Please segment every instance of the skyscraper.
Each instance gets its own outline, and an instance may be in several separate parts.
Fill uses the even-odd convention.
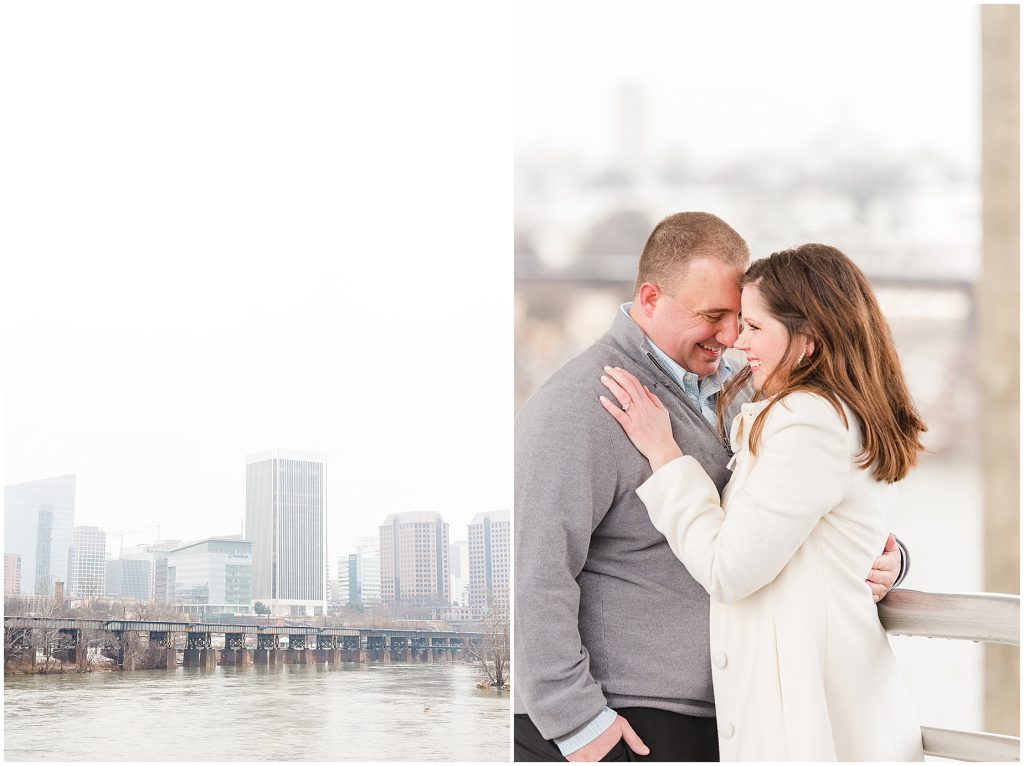
[[[105,555],[106,535],[101,528],[89,526],[79,526],[73,528],[73,536],[68,557],[69,585],[70,598],[85,599],[100,597],[105,593],[106,561]]]
[[[262,601],[276,615],[323,615],[326,605],[327,554],[326,547],[326,478],[324,457],[316,454],[275,449],[246,456],[246,502],[245,537],[252,542],[252,600]]]
[[[509,587],[511,536],[510,513],[506,511],[476,513],[469,526],[469,606],[480,611],[508,614],[509,606]]]
[[[21,555],[21,575],[20,593],[27,594],[52,595],[52,587],[55,580],[67,581],[68,550],[72,542],[74,515],[76,477],[72,474],[5,486],[4,525],[5,551]]]
[[[381,601],[417,607],[446,606],[450,604],[449,544],[449,526],[437,512],[411,512],[388,515],[380,528],[380,541]]]

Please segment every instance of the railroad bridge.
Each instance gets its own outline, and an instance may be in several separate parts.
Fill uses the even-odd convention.
[[[178,649],[183,649],[184,667],[212,668],[218,665],[263,665],[362,662],[447,662],[467,659],[470,650],[483,646],[483,633],[389,629],[298,626],[260,626],[247,624],[81,619],[75,618],[4,616],[5,645],[27,650],[41,633],[48,636],[47,641],[59,659],[86,667],[89,648],[97,648],[124,670],[134,670],[138,659],[127,649],[134,638],[145,638],[151,651],[155,648],[164,650],[160,667],[176,668]],[[214,648],[214,636],[223,636],[223,648]]]

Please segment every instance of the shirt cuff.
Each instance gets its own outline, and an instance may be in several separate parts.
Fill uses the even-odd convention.
[[[606,706],[595,718],[567,735],[555,738],[554,741],[564,757],[587,745],[607,730],[617,718],[617,713]]]

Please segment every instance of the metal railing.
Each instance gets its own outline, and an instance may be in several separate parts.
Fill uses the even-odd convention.
[[[989,642],[1020,646],[1020,597],[1015,595],[980,593],[971,594],[931,593],[898,589],[892,591],[878,606],[879,617],[887,632],[891,634]],[[925,755],[956,760],[978,762],[997,762],[1020,761],[1020,739],[1016,737],[987,733],[922,727],[922,737]]]

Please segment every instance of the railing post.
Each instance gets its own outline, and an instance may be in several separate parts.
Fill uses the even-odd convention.
[[[1019,243],[1019,7],[1012,5],[981,5],[982,86],[982,265],[978,290],[978,359],[988,361],[978,366],[981,419],[981,461],[983,480],[985,589],[990,592],[1019,593]],[[1013,647],[986,645],[984,696],[986,730],[1007,734],[1019,735],[1019,653]]]

